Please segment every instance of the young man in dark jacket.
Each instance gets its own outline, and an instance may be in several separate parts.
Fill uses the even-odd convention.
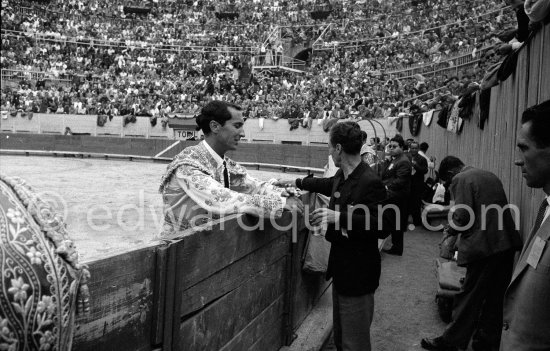
[[[373,318],[374,302],[374,293],[378,286],[381,268],[380,257],[378,249],[378,238],[390,224],[385,212],[380,209],[386,198],[386,190],[381,180],[371,168],[361,160],[360,152],[362,144],[362,137],[359,125],[354,122],[342,122],[333,126],[330,131],[329,152],[339,170],[330,178],[317,178],[309,177],[295,180],[295,185],[299,188],[331,197],[328,208],[317,208],[307,218],[313,226],[326,226],[326,239],[332,243],[327,271],[327,279],[333,278],[333,304],[334,340],[338,350],[360,351],[371,350],[370,337],[370,326]],[[282,185],[294,185],[294,183],[278,183]]]

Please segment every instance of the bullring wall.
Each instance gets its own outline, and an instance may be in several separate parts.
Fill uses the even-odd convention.
[[[429,142],[430,146],[428,154],[436,157],[438,161],[448,155],[457,156],[467,164],[493,172],[502,180],[510,202],[520,208],[522,235],[526,236],[534,222],[537,211],[543,197],[543,192],[539,189],[535,190],[527,187],[520,168],[514,165],[516,140],[516,134],[521,125],[521,114],[526,108],[550,99],[550,25],[546,25],[519,54],[516,70],[507,80],[492,88],[489,117],[482,131],[475,120],[466,121],[461,134],[455,134],[447,131],[435,123],[438,115],[434,116],[433,121],[429,127],[423,125],[418,136],[411,136],[407,125],[403,130],[403,137]]]
[[[198,143],[195,141],[180,141],[164,139],[127,138],[113,137],[97,137],[81,135],[60,135],[16,133],[0,133],[0,149],[17,150],[60,151],[87,153],[98,153],[145,156],[155,156],[171,146],[174,146],[160,156],[171,158],[188,146]],[[328,156],[327,146],[311,146],[276,144],[263,144],[241,143],[237,151],[230,152],[229,156],[237,161],[258,163],[277,164],[301,167],[323,168],[327,162]]]
[[[286,212],[282,218],[273,223],[248,216],[231,216],[224,222],[202,231],[182,231],[182,239],[168,242],[153,242],[138,250],[88,263],[92,276],[89,285],[91,300],[90,314],[78,316],[74,345],[77,350],[127,351],[164,349],[169,350],[246,350],[273,351],[291,343],[295,332],[329,286],[322,276],[304,274],[301,270],[301,257],[306,244],[308,230],[302,224],[298,224],[295,235],[287,225],[295,220]],[[302,219],[298,218],[295,223],[301,223]]]
[[[9,114],[0,120],[0,130],[1,132],[63,135],[67,127],[74,133],[98,136],[128,137],[154,139],[175,139],[182,140],[187,138],[187,131],[193,131],[195,126],[194,119],[170,119],[167,127],[163,128],[159,120],[153,127],[149,117],[136,117],[135,123],[128,123],[124,126],[124,118],[120,116],[114,116],[111,120],[107,120],[103,126],[97,126],[97,115],[45,114],[35,112],[30,120],[28,115],[22,116],[20,112],[13,116]],[[244,126],[245,137],[242,142],[281,144],[288,143],[302,145],[326,145],[328,141],[328,134],[323,130],[323,126],[314,119],[311,128],[300,127],[291,131],[288,121],[284,119],[275,120],[269,119],[264,120],[262,127],[259,119],[248,119]],[[378,137],[382,139],[386,136],[394,136],[395,128],[387,119],[359,120],[360,127],[367,132],[370,137]],[[169,126],[175,123],[183,125],[181,133]]]

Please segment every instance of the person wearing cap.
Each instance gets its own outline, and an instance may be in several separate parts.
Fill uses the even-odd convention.
[[[290,195],[287,191],[251,177],[243,167],[226,156],[227,151],[237,150],[240,139],[244,136],[242,111],[239,106],[222,101],[213,100],[202,108],[200,115],[196,117],[196,123],[205,135],[205,139],[196,145],[187,147],[173,159],[161,181],[160,189],[163,199],[165,212],[164,223],[161,233],[161,238],[177,238],[179,231],[205,224],[210,218],[239,213],[245,213],[264,218],[281,216],[283,210],[302,211],[303,205],[299,199]]]

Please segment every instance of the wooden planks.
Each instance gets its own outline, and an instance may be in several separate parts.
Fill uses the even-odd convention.
[[[172,349],[201,350],[218,349],[227,345],[225,349],[246,349],[266,338],[273,338],[273,334],[278,335],[277,342],[269,341],[273,346],[281,347],[283,338],[283,312],[288,276],[287,263],[289,255],[290,236],[289,231],[276,229],[268,222],[249,216],[235,216],[207,231],[192,233],[173,245],[174,264],[176,268],[173,280],[173,303],[166,303],[167,319],[164,323],[164,346]],[[277,223],[281,228],[290,223],[291,217],[287,212]],[[270,326],[270,334],[263,335],[265,326]]]
[[[219,350],[222,351],[232,351],[251,350],[266,351],[279,349],[282,341],[282,333],[284,300],[284,296],[282,295],[255,318],[240,332]]]
[[[18,133],[3,133],[0,142],[0,148],[5,149],[28,150],[40,150],[44,151],[53,150],[60,151],[102,153],[129,155],[154,156],[172,144],[173,140],[148,139],[140,138],[100,137],[77,135],[70,136],[62,135]],[[228,154],[236,161],[275,164],[282,164],[290,166],[323,168],[328,160],[327,146],[309,146],[270,144],[254,144],[242,143],[237,150]],[[197,141],[183,141],[165,153],[163,157],[172,158],[188,146],[197,144]]]
[[[258,219],[246,215],[237,220],[230,220],[218,225],[211,230],[191,234],[183,239],[183,245],[178,245],[177,260],[182,269],[178,284],[182,292],[256,250],[266,245],[273,240],[286,233],[276,230],[268,223],[264,225],[264,230],[257,229],[248,231],[241,228],[240,221],[246,226],[252,227]],[[288,216],[283,220],[290,220]]]
[[[284,293],[286,258],[283,257],[275,263],[267,267],[234,290],[228,293],[217,300],[200,312],[186,319],[181,323],[176,348],[188,350],[218,350],[230,341],[276,301],[281,299]],[[272,315],[273,320],[264,320],[263,322],[270,325],[279,321],[281,316],[278,312]],[[252,338],[241,341],[245,348],[256,341]]]
[[[89,266],[92,277],[89,284],[91,308],[89,316],[77,316],[75,337],[73,345],[75,349],[80,351],[93,350],[151,350],[151,338],[153,310],[153,293],[155,281],[155,245],[102,260],[91,262]]]
[[[288,251],[289,236],[282,235],[260,249],[254,251],[210,276],[185,290],[181,295],[182,302],[181,316],[186,316],[202,308],[215,299],[228,293],[236,289],[252,277],[267,269],[267,268],[287,255]]]

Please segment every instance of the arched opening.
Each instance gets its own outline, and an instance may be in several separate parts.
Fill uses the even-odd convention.
[[[304,61],[307,63],[309,60],[311,56],[312,52],[312,48],[308,48],[306,49],[301,51],[297,53],[294,57],[296,59]]]

